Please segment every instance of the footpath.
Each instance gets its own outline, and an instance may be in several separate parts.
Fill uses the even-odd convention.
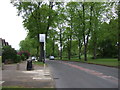
[[[8,87],[9,88],[55,88],[54,86],[54,82],[50,73],[49,67],[48,66],[44,66],[32,65],[34,66],[34,70],[28,71],[26,69],[27,62],[25,61],[21,63],[20,63],[18,68],[17,64],[10,64],[4,65],[2,72],[2,87],[4,88]]]

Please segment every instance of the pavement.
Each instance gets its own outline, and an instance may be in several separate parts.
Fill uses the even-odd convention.
[[[52,60],[48,60],[50,61],[46,61],[47,65],[49,66],[52,73],[53,78],[55,82],[55,87],[58,88],[111,88],[110,90],[111,90],[111,89],[116,90],[117,87],[118,89],[118,69],[116,68],[103,66],[90,64],[77,62],[62,61]]]
[[[54,88],[54,82],[53,80],[48,66],[45,65],[43,66],[34,65],[34,70],[28,71],[26,69],[27,62],[25,61],[19,64],[20,65],[16,64],[10,64],[4,65],[2,72],[2,87],[14,87],[29,88]]]

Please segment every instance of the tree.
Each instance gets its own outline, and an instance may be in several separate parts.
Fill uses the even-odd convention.
[[[112,58],[117,57],[117,51],[116,53],[117,49],[117,38],[118,38],[117,34],[117,30],[118,26],[117,23],[117,19],[111,19],[109,23],[103,22],[105,23],[101,23],[101,26],[99,23],[99,27],[103,27],[98,29],[96,35],[97,35],[96,39],[97,37],[96,47],[97,45],[96,52],[96,59],[99,55],[99,57],[111,57]],[[93,40],[94,40],[93,37],[90,39],[89,46],[89,50],[93,52],[94,45]]]
[[[89,10],[90,14],[89,19],[89,28],[85,28],[88,26],[85,24],[86,19],[85,14],[86,14],[85,7],[86,6],[88,5],[84,3],[82,4],[83,12],[83,35],[84,49],[84,60],[87,61],[87,52],[88,42],[91,30],[92,30],[92,22],[91,24],[92,20],[92,15],[93,11],[92,13],[93,9],[93,3],[90,3],[90,7],[87,7],[91,10]],[[86,23],[87,23],[87,22],[86,21]]]
[[[22,60],[25,60],[29,58],[30,54],[28,51],[21,51],[16,54],[20,55]]]
[[[101,58],[99,57],[104,58],[116,58],[117,56],[117,51],[116,53],[117,49],[117,45],[116,47],[113,43],[112,45],[112,41],[110,39],[106,39],[100,42],[99,43],[98,48],[99,46],[98,50],[99,54],[98,53],[99,56],[97,57]]]
[[[104,12],[105,13],[107,12],[105,10],[106,6],[105,8],[104,3],[98,2],[94,2],[93,5],[94,6],[93,11],[92,24],[92,29],[90,33],[90,39],[91,37],[90,42],[91,45],[92,43],[91,47],[92,45],[92,50],[91,50],[93,54],[93,59],[96,59],[97,53],[97,48],[98,38],[100,31],[99,33],[100,28],[100,24],[103,22],[101,21],[103,17],[102,17]]]
[[[83,28],[82,23],[82,15],[81,11],[77,9],[76,18],[73,20],[77,21],[74,23],[74,30],[75,36],[76,36],[78,40],[78,44],[79,50],[78,49],[79,53],[78,51],[79,59],[81,59],[81,50],[83,42],[82,31],[82,26]]]
[[[113,3],[98,3],[94,2],[96,3],[90,2],[92,3],[83,3],[83,32],[84,48],[84,56],[86,61],[87,59],[87,49],[89,42],[87,41],[91,40],[93,43],[93,50],[94,48],[93,53],[95,59],[96,57],[96,51],[97,47],[98,35],[98,33],[99,35],[98,30],[102,30],[104,28],[100,27],[100,25],[101,23],[106,22],[111,19],[109,9],[111,12],[111,9],[113,5]],[[85,7],[87,7],[90,9],[85,9]],[[89,24],[87,24],[87,21],[89,21]],[[89,20],[88,18],[89,16]],[[109,33],[108,31],[107,33]],[[92,39],[89,39],[90,38]]]
[[[39,43],[38,43],[36,38],[30,38],[30,36],[28,34],[26,38],[24,39],[26,40],[22,40],[19,45],[20,47],[20,51],[26,51],[30,52],[31,55],[34,56],[38,57],[39,55],[38,49],[36,47],[40,46],[39,45]]]
[[[92,43],[93,48],[93,52],[92,50],[93,54],[93,59],[96,59],[97,53],[97,43],[98,33],[100,22],[101,15],[102,9],[100,7],[102,6],[101,3],[94,3],[93,14],[94,18],[93,19],[93,25],[92,23],[93,27],[92,29],[93,29],[91,33],[91,38],[93,45]]]
[[[75,2],[69,2],[68,4],[67,2],[66,9],[66,13],[67,17],[66,20],[68,24],[69,27],[65,28],[67,29],[68,36],[67,34],[68,38],[68,43],[67,41],[68,45],[67,43],[68,47],[68,57],[69,61],[71,58],[72,52],[71,54],[72,48],[72,41],[73,37],[74,25],[74,17],[76,10],[77,4],[79,3]]]
[[[52,51],[51,55],[54,56],[55,56],[55,50],[57,50],[55,43],[58,37],[57,38],[58,34],[57,36],[57,31],[53,29],[49,30],[48,34],[48,38],[49,38],[47,42],[48,43],[52,45],[50,45],[52,49]],[[48,52],[49,52],[49,51],[48,50]]]
[[[17,54],[16,50],[15,50],[10,46],[5,46],[1,49],[3,49],[2,58],[2,62],[6,63],[7,62],[12,63],[17,62]]]
[[[63,38],[63,33],[65,29],[65,21],[66,17],[64,13],[65,13],[64,3],[59,3],[57,7],[57,11],[56,9],[58,16],[56,19],[57,27],[59,30],[58,34],[59,36],[59,41],[58,41],[60,44],[60,55],[59,56],[62,61],[62,59],[63,45],[63,40],[64,36]]]
[[[118,3],[118,61],[120,61],[120,0]]]
[[[17,8],[18,10],[18,14],[22,15],[24,22],[23,21],[24,26],[28,32],[28,36],[30,37],[21,42],[21,49],[25,49],[29,51],[30,53],[39,55],[41,47],[41,45],[39,42],[39,34],[46,34],[47,43],[46,45],[47,51],[46,49],[47,56],[52,55],[56,55],[56,57],[58,52],[61,60],[63,56],[65,57],[67,56],[69,60],[70,60],[72,56],[75,56],[77,52],[80,60],[82,52],[84,55],[84,60],[87,61],[87,54],[93,54],[94,59],[96,59],[98,54],[99,55],[103,56],[102,54],[109,51],[112,55],[112,52],[108,50],[106,52],[105,50],[101,51],[100,52],[99,48],[105,48],[104,42],[105,43],[106,43],[108,48],[111,47],[115,49],[113,50],[116,50],[116,46],[115,46],[117,42],[116,38],[120,37],[114,37],[112,36],[117,35],[116,31],[117,29],[115,28],[117,19],[115,15],[112,15],[116,12],[113,12],[116,7],[116,3],[112,2],[70,2],[66,3],[56,2],[48,2],[50,3],[42,2],[34,2],[36,1],[28,2],[16,2],[18,1],[14,2],[14,4]],[[108,42],[112,43],[109,46]],[[31,48],[26,48],[29,47]],[[76,51],[75,49],[76,46]],[[84,53],[83,51],[84,48]]]
[[[54,10],[52,10],[53,6],[54,6],[52,1],[51,3],[50,1],[49,5],[46,3],[33,1],[31,2],[12,2],[14,5],[15,6],[17,7],[19,13],[17,14],[21,14],[24,20],[23,23],[24,21],[24,26],[27,30],[30,36],[33,38],[37,37],[38,43],[39,41],[39,34],[46,34],[46,38],[48,33],[49,27],[51,27],[54,22],[53,23],[54,19],[55,15],[56,17]],[[38,45],[40,46],[40,50],[42,48],[42,44]],[[41,58],[40,56],[40,61],[42,61]],[[37,51],[39,48],[39,47],[37,47]]]

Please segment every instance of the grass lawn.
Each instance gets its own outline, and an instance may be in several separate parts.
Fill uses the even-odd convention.
[[[55,90],[55,88],[27,88],[16,86],[5,86],[1,88],[3,89],[1,90]]]
[[[116,59],[90,59],[86,62],[89,63],[100,64],[110,66],[118,66],[118,60]]]
[[[17,86],[2,86],[2,88],[23,88],[25,87]]]
[[[43,66],[45,64],[42,62],[36,61],[35,63],[35,61],[32,63],[40,66]]]
[[[68,60],[68,58],[64,58],[61,60],[68,61],[75,61],[88,63],[99,64],[110,66],[118,66],[118,60],[116,59],[108,58],[94,59],[90,59],[88,56],[88,61],[84,61],[83,58],[83,56],[81,60],[80,60],[77,58],[71,58],[71,60]],[[55,59],[58,60],[60,59]]]

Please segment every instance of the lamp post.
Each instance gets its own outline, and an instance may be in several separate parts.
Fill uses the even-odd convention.
[[[40,56],[39,61],[43,61],[41,62],[45,63],[45,34],[39,34],[40,47]]]

